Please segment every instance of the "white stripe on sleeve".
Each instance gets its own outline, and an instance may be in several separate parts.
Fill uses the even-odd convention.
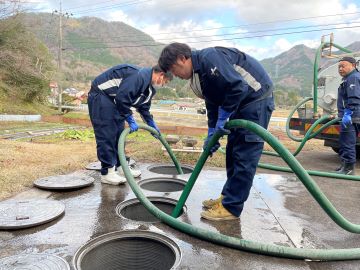
[[[120,83],[121,85],[122,78],[118,78],[120,79],[115,79],[109,80],[97,86],[101,90],[106,90],[113,87],[119,87]]]

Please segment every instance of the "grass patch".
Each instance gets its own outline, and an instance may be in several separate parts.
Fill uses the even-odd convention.
[[[81,130],[71,129],[73,130],[68,130],[59,134],[59,137],[64,139],[67,140],[73,140],[88,141],[91,139],[95,138],[94,131],[91,129],[87,129]]]
[[[11,98],[4,94],[2,94],[0,99],[0,114],[4,114],[27,115],[41,114],[42,115],[53,115],[59,113],[54,109],[53,109],[45,104],[40,103],[36,102],[32,103],[26,102],[22,102],[17,98]],[[0,88],[0,92],[2,91]]]
[[[0,200],[20,192],[33,186],[33,181],[39,178],[49,176],[69,173],[83,168],[90,162],[96,160],[95,144],[93,140],[88,142],[74,141],[62,141],[54,143],[48,143],[44,144],[40,143],[0,140]]]
[[[17,133],[19,132],[32,131],[48,129],[59,128],[64,128],[72,126],[74,125],[72,125],[60,123],[37,122],[10,122],[3,121],[5,122],[1,122],[0,129],[0,135],[11,134]]]
[[[88,112],[69,112],[64,115],[65,118],[76,119],[86,119],[90,120],[90,118]]]
[[[57,134],[18,141],[0,140],[0,200],[9,197],[26,189],[32,187],[33,181],[39,178],[52,175],[66,174],[83,168],[89,163],[97,160],[96,153],[96,145],[95,140],[92,136],[92,130],[81,130],[85,133],[80,136],[66,136]],[[127,154],[139,162],[171,163],[171,160],[167,153],[161,149],[161,143],[153,137],[146,131],[139,131],[127,136],[126,149]],[[194,153],[174,152],[175,155],[179,162],[183,164],[195,165],[202,153]],[[220,167],[225,168],[225,156],[218,152],[208,159],[205,165],[212,167]],[[318,140],[313,140],[305,146],[304,151],[319,149],[323,142]],[[299,143],[291,141],[281,141],[292,153],[296,149]],[[198,136],[198,146],[202,147],[204,136]],[[225,139],[220,141],[223,146],[227,145]],[[266,143],[265,150],[272,150]],[[82,140],[83,135],[86,139]],[[63,133],[67,135],[68,131]]]

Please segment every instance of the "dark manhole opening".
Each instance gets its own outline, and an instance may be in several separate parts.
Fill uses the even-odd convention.
[[[172,175],[179,175],[175,166],[176,165],[166,164],[161,164],[159,165],[153,165],[148,168],[149,171],[155,173],[159,174]],[[182,165],[181,168],[182,168],[183,174],[189,174],[193,172],[193,167],[186,165]]]
[[[139,181],[138,183],[141,188],[146,190],[158,192],[173,192],[182,191],[186,185],[186,181],[179,179],[171,178],[167,178],[163,177],[165,178],[150,178]]]
[[[169,238],[163,235],[149,231],[123,231],[106,234],[92,240],[78,250],[74,257],[73,263],[76,270],[97,270],[101,269],[112,270],[125,269],[129,270],[150,269],[166,270],[171,269],[179,264],[181,257],[181,253],[179,247]]]
[[[160,220],[149,212],[141,203],[138,199],[130,199],[119,204],[116,208],[116,213],[120,216],[131,220],[151,223],[160,222]],[[175,207],[178,201],[168,198],[158,197],[147,197],[157,208],[166,213],[170,215]],[[181,215],[187,210],[184,206],[180,214]]]

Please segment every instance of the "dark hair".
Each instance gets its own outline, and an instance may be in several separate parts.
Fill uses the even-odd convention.
[[[167,72],[171,67],[173,65],[176,63],[178,57],[183,56],[187,59],[191,57],[191,49],[187,44],[181,43],[172,43],[168,45],[162,50],[162,51],[159,58],[158,63],[161,69]]]
[[[171,81],[173,79],[173,75],[172,73],[168,71],[169,72],[166,72],[162,69],[161,69],[159,65],[156,65],[152,67],[153,71],[153,72],[158,73],[164,72],[162,73],[164,73],[164,77]]]

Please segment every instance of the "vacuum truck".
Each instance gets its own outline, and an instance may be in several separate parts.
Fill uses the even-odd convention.
[[[330,42],[324,42],[324,36],[320,45],[316,52],[314,64],[313,77],[313,89],[311,98],[307,98],[299,103],[291,113],[287,122],[287,131],[289,135],[290,130],[298,130],[303,136],[318,119],[325,116],[330,116],[315,127],[314,132],[318,130],[327,123],[337,116],[337,98],[338,88],[343,78],[338,74],[338,62],[341,57],[346,56],[353,56],[357,61],[357,66],[360,59],[360,52],[353,52],[336,44],[333,43],[333,37],[331,34]],[[313,138],[323,140],[325,146],[331,147],[335,152],[339,152],[339,141],[340,123],[336,122],[328,126]],[[357,156],[360,157],[360,136],[357,139]],[[293,117],[296,110],[298,114],[298,117]],[[319,67],[322,60],[324,62],[322,67]],[[334,47],[338,49],[336,52],[333,52]]]

